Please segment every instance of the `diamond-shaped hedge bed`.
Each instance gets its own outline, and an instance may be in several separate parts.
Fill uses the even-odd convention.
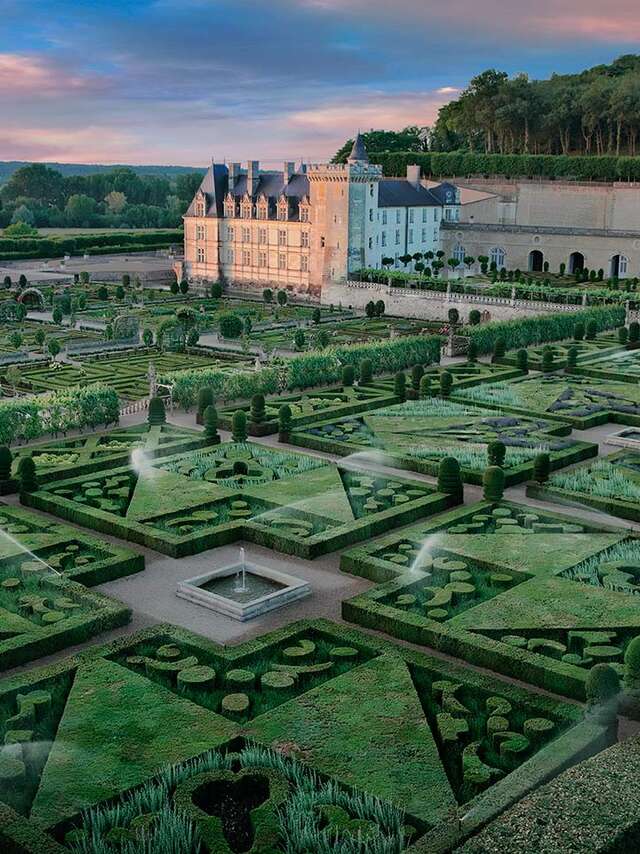
[[[144,459],[136,466],[108,467],[87,475],[56,482],[22,498],[29,504],[81,524],[177,556],[192,554],[242,538],[283,551],[308,557],[335,550],[445,509],[453,503],[451,496],[439,493],[427,484],[346,468],[303,454],[284,452],[252,443],[229,443],[202,450],[156,459]]]

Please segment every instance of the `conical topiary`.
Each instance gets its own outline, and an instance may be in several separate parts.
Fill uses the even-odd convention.
[[[290,432],[292,428],[292,412],[290,406],[284,403],[279,410],[279,439],[282,443],[288,441]]]
[[[483,491],[485,500],[495,503],[500,502],[503,498],[505,478],[503,469],[498,466],[488,466],[485,470],[483,476]]]
[[[197,410],[198,416],[202,419],[205,411],[208,407],[214,404],[214,398],[213,389],[207,385],[199,389],[198,396]]]
[[[247,420],[246,413],[242,410],[237,410],[234,414],[232,420],[232,438],[234,442],[246,442],[248,434],[247,431]]]
[[[439,467],[437,485],[438,491],[455,496],[456,500],[460,502],[463,498],[463,484],[461,475],[460,466],[457,459],[453,457],[446,457],[441,460]]]
[[[203,418],[205,436],[214,442],[220,442],[220,437],[217,429],[218,425],[218,418],[217,411],[214,405],[210,404],[204,411]]]
[[[536,456],[534,460],[533,475],[534,480],[541,484],[547,482],[549,478],[551,468],[550,463],[550,457],[548,453],[542,452]]]
[[[150,400],[147,420],[149,425],[156,426],[166,423],[166,413],[163,398],[155,396]]]
[[[38,489],[38,485],[35,462],[31,456],[27,456],[21,458],[18,464],[18,476],[20,491],[22,493],[34,492]]]
[[[258,393],[253,396],[251,400],[250,419],[253,424],[261,424],[265,419],[266,412],[265,407],[265,399],[263,394]]]

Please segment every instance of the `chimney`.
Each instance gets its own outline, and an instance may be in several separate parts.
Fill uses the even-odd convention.
[[[252,198],[256,193],[259,180],[259,161],[248,161],[247,182],[247,192]]]
[[[420,176],[421,170],[419,165],[407,165],[407,181],[417,188],[420,187]]]
[[[230,163],[228,167],[229,183],[229,192],[232,193],[241,171],[241,164],[236,162],[237,163]]]
[[[284,162],[283,175],[283,181],[285,188],[293,176],[295,170],[295,162]]]

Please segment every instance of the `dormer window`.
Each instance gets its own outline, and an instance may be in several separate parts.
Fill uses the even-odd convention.
[[[235,203],[233,198],[229,197],[225,202],[225,207],[224,205],[225,212],[225,216],[231,218],[235,217]]]
[[[307,206],[301,205],[300,208],[300,221],[303,222],[309,222],[309,209]]]
[[[242,218],[246,219],[250,219],[252,215],[252,205],[249,203],[243,203],[241,207],[241,214]]]
[[[257,218],[263,220],[268,219],[268,202],[263,196],[258,202],[256,207],[257,213]]]
[[[205,203],[202,197],[196,200],[195,210],[196,216],[201,217],[205,217]]]

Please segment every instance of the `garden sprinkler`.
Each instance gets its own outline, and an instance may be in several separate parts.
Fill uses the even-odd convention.
[[[237,593],[243,593],[247,592],[246,578],[246,574],[245,551],[243,547],[240,547],[240,567],[236,575],[234,590]]]

